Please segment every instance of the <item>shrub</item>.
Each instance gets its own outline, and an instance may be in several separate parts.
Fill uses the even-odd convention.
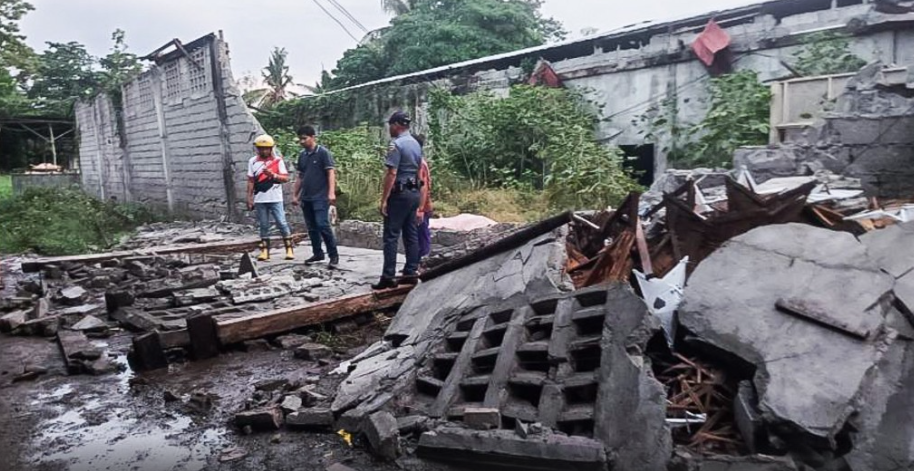
[[[156,215],[141,206],[103,202],[75,188],[29,188],[22,195],[0,199],[0,252],[15,253],[30,251],[45,255],[66,255],[104,250],[117,242],[120,236],[132,230],[139,225],[157,220]]]

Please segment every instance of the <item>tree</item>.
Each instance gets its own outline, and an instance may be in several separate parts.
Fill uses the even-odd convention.
[[[323,70],[321,76],[321,80],[317,82],[312,86],[306,85],[302,85],[309,92],[314,95],[321,95],[327,91],[332,80],[332,76],[325,70]]]
[[[22,69],[24,65],[24,61],[28,61],[34,52],[24,42],[25,37],[19,33],[18,22],[30,11],[35,10],[31,4],[22,0],[0,0],[0,67],[15,67]]]
[[[400,74],[405,74],[449,64],[540,45],[550,40],[564,38],[565,33],[560,24],[551,18],[543,18],[540,12],[541,0],[428,0],[394,1],[383,1],[384,7],[396,15],[387,29],[380,33],[378,38],[346,51],[334,70],[333,88],[341,88]]]
[[[395,16],[398,16],[407,13],[419,3],[417,0],[381,0],[382,9],[387,12]]]
[[[125,41],[125,32],[120,29],[116,29],[112,34],[113,45],[110,53],[99,61],[102,69],[101,78],[101,84],[104,90],[110,92],[119,93],[122,86],[134,78],[142,71],[142,67],[136,55],[131,53],[126,52],[128,47]]]
[[[36,107],[52,114],[69,114],[76,100],[89,98],[97,92],[100,81],[99,73],[95,69],[96,59],[87,52],[84,46],[76,42],[60,43],[48,42],[48,47],[39,57],[39,63],[27,96],[35,102]]]
[[[34,67],[34,52],[24,42],[25,37],[19,34],[18,21],[22,19],[27,12],[34,9],[32,5],[21,0],[0,0],[0,116],[10,116],[23,114],[28,111],[29,105],[23,89],[29,71]]]
[[[287,51],[283,48],[277,48],[273,50],[267,66],[262,71],[262,75],[265,88],[251,90],[245,93],[245,100],[249,106],[264,108],[270,108],[286,100],[291,96],[296,96],[287,89],[293,84],[293,78],[289,73],[289,68],[286,62],[288,55]]]

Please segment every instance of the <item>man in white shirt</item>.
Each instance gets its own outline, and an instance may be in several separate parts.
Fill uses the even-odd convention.
[[[289,175],[282,158],[274,156],[275,141],[270,135],[261,135],[255,139],[254,145],[258,154],[249,160],[247,175],[248,179],[247,188],[247,199],[248,209],[256,211],[261,241],[261,252],[257,260],[266,261],[270,258],[269,252],[270,246],[269,233],[271,216],[279,228],[284,241],[286,252],[286,260],[294,259],[291,236],[291,231],[284,212],[282,184],[289,182]]]

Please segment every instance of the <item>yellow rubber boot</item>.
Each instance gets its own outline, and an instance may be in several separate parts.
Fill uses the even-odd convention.
[[[261,252],[257,259],[260,261],[268,261],[270,258],[269,250],[270,246],[269,240],[263,240],[260,245]]]
[[[293,244],[291,239],[287,238],[284,239],[284,244],[286,252],[285,259],[288,260],[294,260]]]

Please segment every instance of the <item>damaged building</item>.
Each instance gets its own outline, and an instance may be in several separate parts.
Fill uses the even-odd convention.
[[[912,82],[900,63],[913,62],[909,13],[886,15],[867,2],[787,2],[778,0],[712,15],[732,38],[731,49],[769,79],[784,78],[779,62],[810,30],[843,28],[855,20],[854,49],[883,57],[853,76],[817,78],[834,107],[790,111],[792,80],[772,83],[786,109],[775,107],[771,146],[739,150],[733,170],[664,171],[645,194],[632,193],[616,208],[563,213],[529,225],[498,225],[467,234],[438,233],[434,255],[424,261],[420,284],[375,292],[368,289],[380,262],[375,226],[353,223],[341,251],[344,270],[305,266],[299,261],[252,262],[256,241],[243,226],[224,222],[175,222],[146,226],[112,252],[65,257],[4,259],[0,283],[0,378],[27,407],[0,402],[0,410],[34,425],[0,433],[0,446],[34,434],[52,449],[69,440],[55,429],[110,428],[113,435],[80,435],[68,445],[113,469],[137,468],[385,470],[477,469],[701,471],[884,471],[914,468],[914,246]],[[123,114],[104,96],[78,106],[84,188],[97,196],[158,206],[194,218],[238,218],[243,166],[260,126],[247,111],[231,78],[226,44],[212,34],[187,44],[174,41],[147,57],[156,65],[125,87]],[[514,62],[534,54],[550,62],[535,75],[545,81],[600,85],[594,93],[621,97],[612,113],[634,113],[633,103],[677,89],[682,100],[701,97],[681,88],[709,71],[682,48],[705,30],[710,14],[676,22],[633,26],[607,35],[429,71],[436,81],[463,74],[472,88],[504,89],[520,71]],[[159,414],[166,438],[183,435],[191,456],[168,462],[178,447],[142,451],[132,456],[77,447],[93,441],[113,447],[127,436],[144,440],[144,418]],[[9,340],[38,349],[53,341],[55,367],[38,366]],[[84,374],[103,386],[87,406],[72,387]],[[632,142],[635,138],[609,120],[598,130],[607,142]],[[50,409],[72,415],[93,407],[74,423],[42,417]],[[32,395],[46,380],[65,390]],[[392,102],[378,100],[367,113],[383,113]],[[411,105],[422,123],[422,94]],[[27,463],[54,466],[43,455]],[[364,87],[400,84],[403,77]],[[648,166],[663,171],[662,156]]]

